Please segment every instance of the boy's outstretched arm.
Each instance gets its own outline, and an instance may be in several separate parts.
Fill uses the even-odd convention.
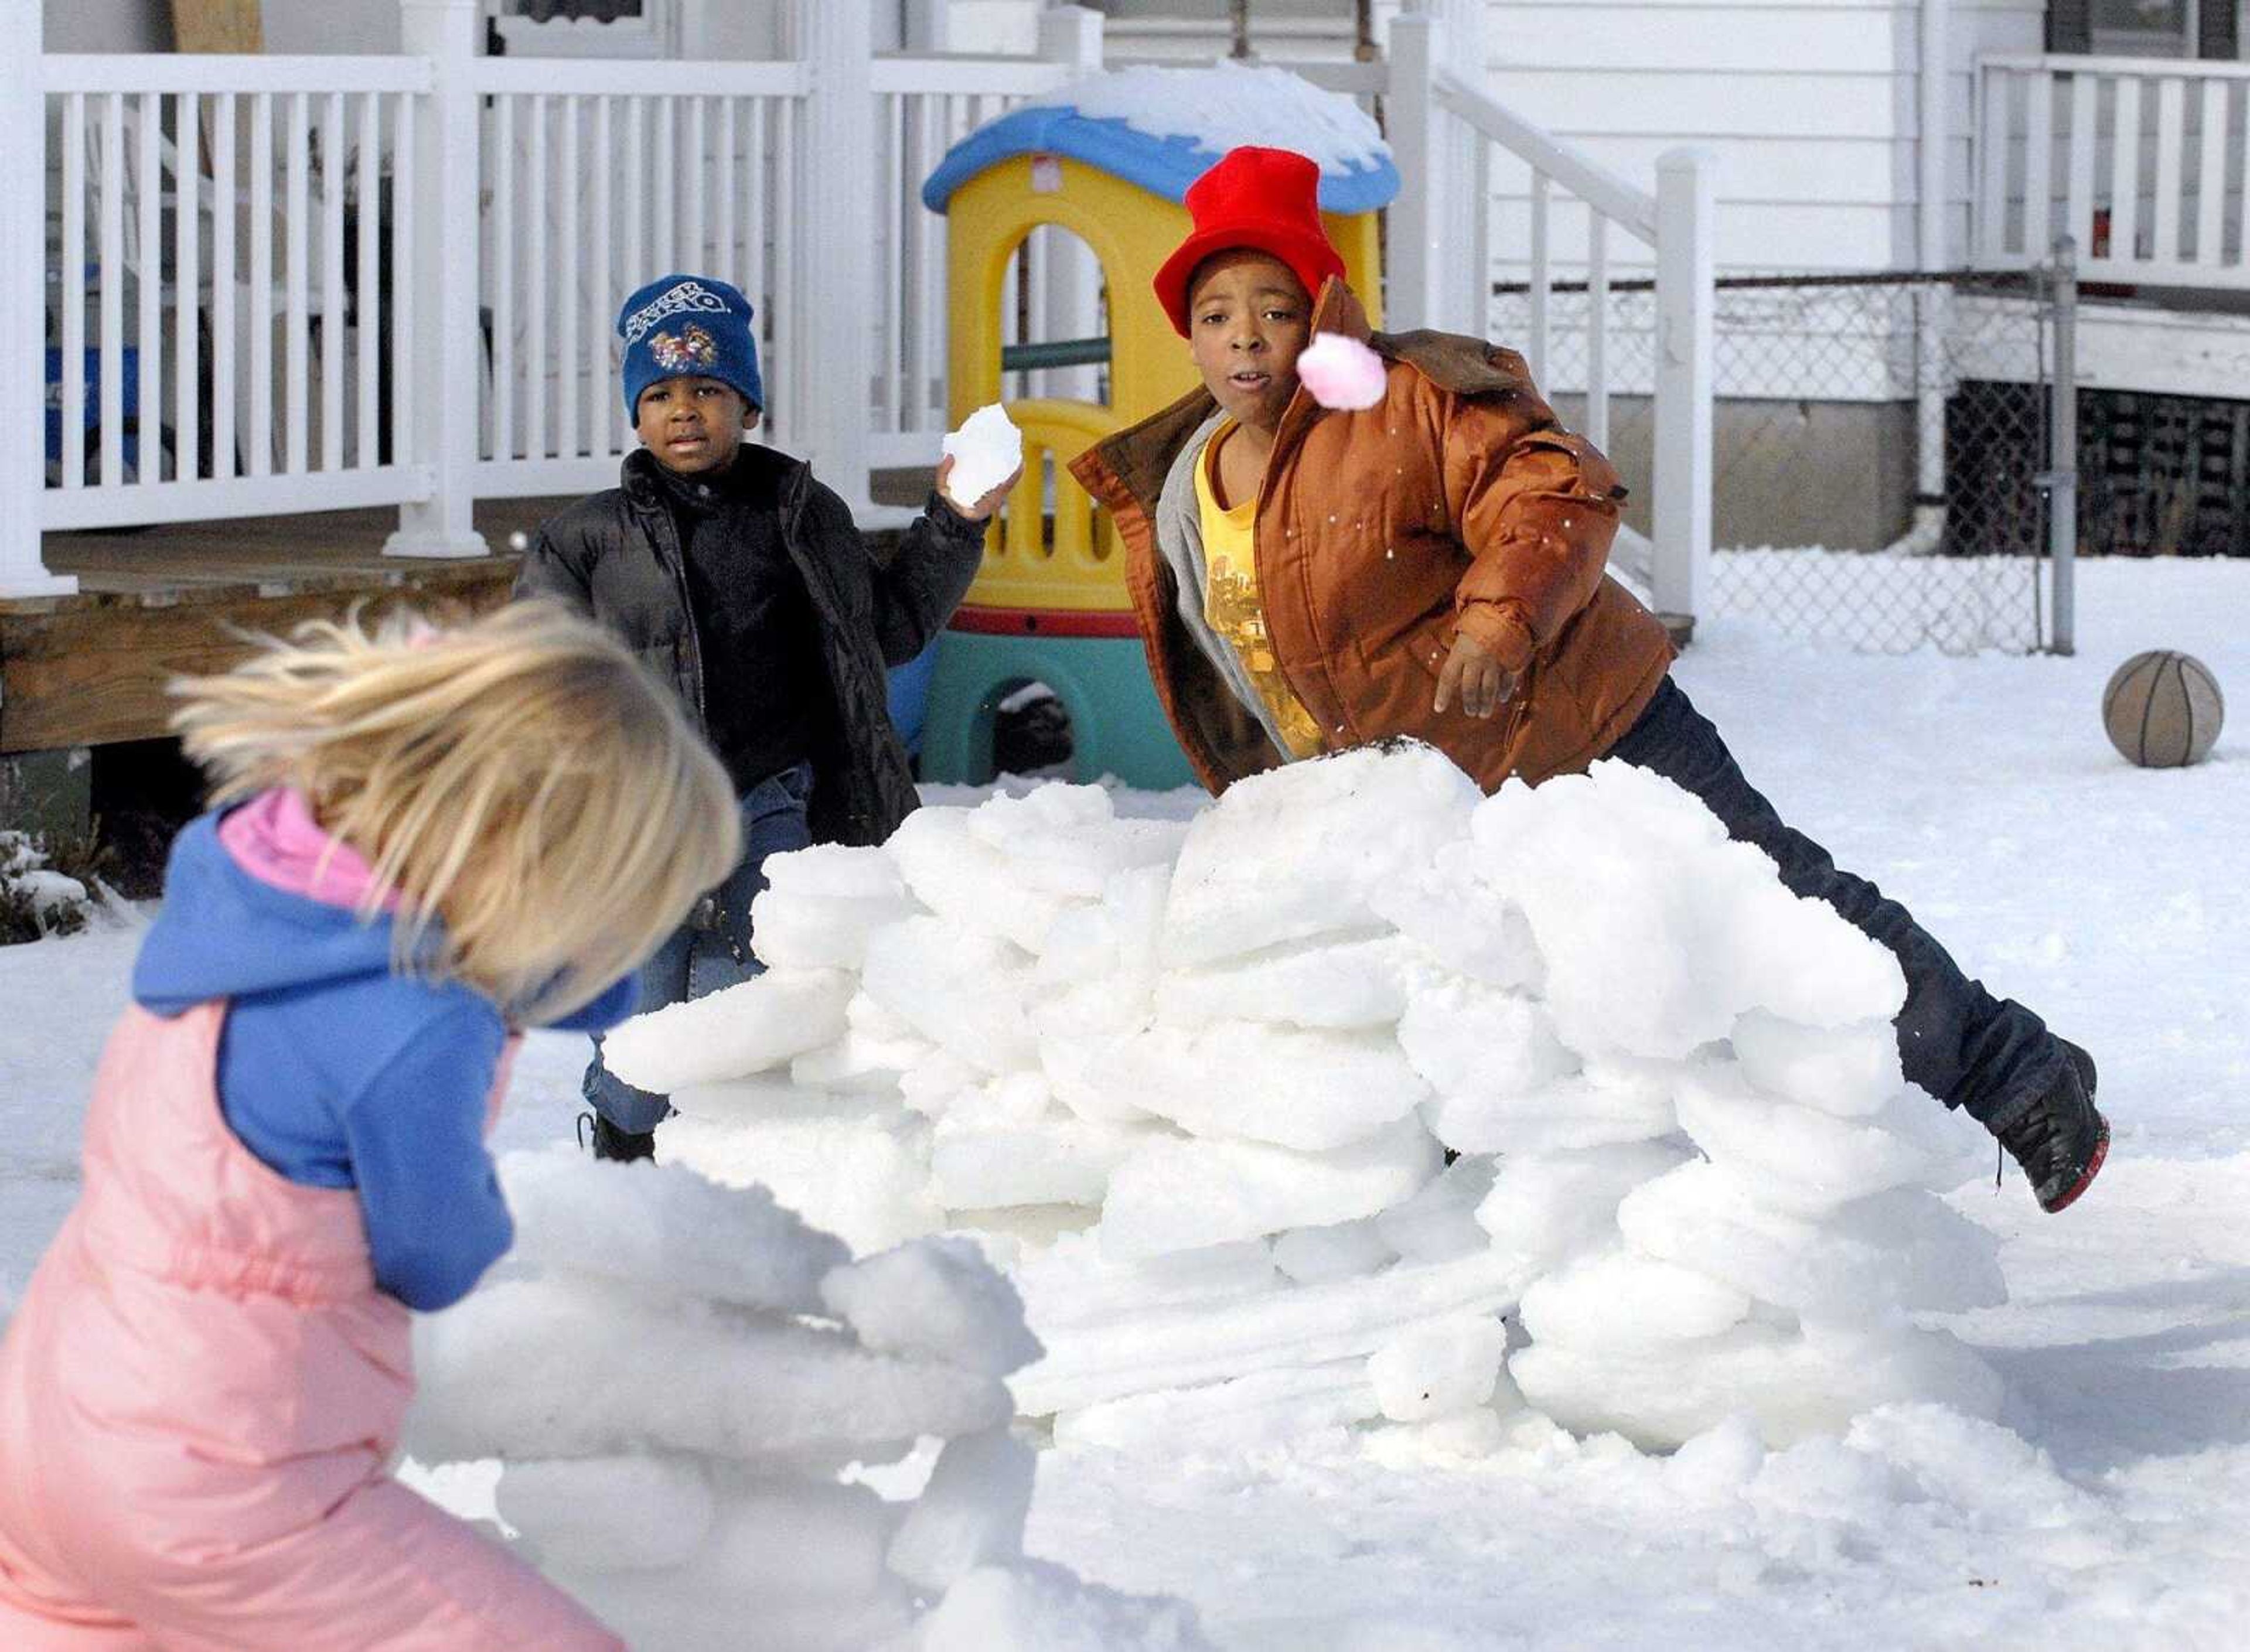
[[[1444,471],[1448,511],[1472,561],[1455,590],[1458,637],[1469,645],[1440,680],[1453,683],[1469,710],[1488,714],[1478,703],[1497,675],[1504,698],[1538,648],[1548,644],[1600,588],[1624,491],[1608,458],[1583,437],[1563,429],[1536,395],[1515,399],[1458,398],[1443,430]]]
[[[873,571],[874,621],[884,657],[887,664],[901,665],[917,657],[959,606],[981,565],[988,521],[1018,480],[1013,475],[965,510],[951,504],[943,488],[953,461],[949,457],[940,463],[933,489],[921,516],[908,528],[898,551],[887,566],[878,565]]]

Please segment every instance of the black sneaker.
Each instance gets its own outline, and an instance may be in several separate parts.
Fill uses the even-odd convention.
[[[586,1142],[587,1126],[590,1125],[592,1154],[597,1160],[623,1162],[653,1159],[654,1132],[635,1132],[624,1131],[597,1112],[590,1112],[578,1115],[579,1134],[582,1146]]]
[[[2061,1041],[2066,1058],[2046,1090],[2014,1123],[1999,1132],[1999,1140],[2021,1166],[2042,1208],[2052,1215],[2067,1208],[2083,1194],[2103,1165],[2110,1138],[2109,1125],[2092,1100],[2097,1075],[2090,1055],[2067,1041]]]

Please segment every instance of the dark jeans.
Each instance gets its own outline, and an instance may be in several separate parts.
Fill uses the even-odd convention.
[[[650,957],[638,974],[637,1015],[738,985],[763,971],[751,950],[751,902],[767,886],[763,867],[770,856],[810,845],[807,809],[811,788],[811,766],[802,763],[757,783],[740,802],[744,853],[731,874]],[[581,1090],[587,1101],[617,1128],[635,1133],[649,1132],[670,1112],[668,1098],[629,1085],[605,1069],[601,1038],[596,1035],[593,1058],[585,1072]]]
[[[1714,725],[1695,710],[1686,693],[1667,678],[1646,711],[1607,754],[1665,776],[1698,797],[1716,815],[1732,838],[1755,845],[1774,858],[1784,885],[1800,897],[1820,898],[1899,958],[1907,981],[1907,998],[1896,1021],[1903,1075],[1952,1107],[1962,1108],[1995,1132],[2010,1123],[2040,1094],[2063,1057],[2060,1046],[2033,1012],[2011,1000],[1997,1001],[1977,982],[1966,977],[1940,944],[1917,925],[1908,912],[1864,878],[1838,870],[1826,850],[1783,821],[1770,803],[1748,783]]]

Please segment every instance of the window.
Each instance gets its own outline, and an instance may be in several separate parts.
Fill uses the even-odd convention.
[[[2048,0],[2047,42],[2050,52],[2137,57],[2189,58],[2230,60],[2239,57],[2240,17],[2246,0]]]
[[[2194,56],[2197,0],[2091,0],[2089,18],[2092,51],[2103,55],[2185,57]]]
[[[626,58],[670,57],[679,55],[680,0],[500,0],[494,28],[507,53],[536,56],[586,56]]]
[[[512,14],[543,23],[558,20],[612,23],[622,17],[640,18],[644,10],[642,0],[515,0]]]

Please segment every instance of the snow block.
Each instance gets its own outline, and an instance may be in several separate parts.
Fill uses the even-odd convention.
[[[1442,844],[1462,839],[1479,795],[1474,783],[1436,749],[1409,742],[1382,750],[1359,749],[1284,767],[1239,781],[1192,821],[1178,857],[1165,919],[1163,958],[1173,967],[1195,967],[1315,936],[1385,933],[1390,926],[1370,905],[1373,891],[1396,881],[1406,870],[1425,864]]]
[[[1308,1029],[1256,1022],[1211,1022],[1191,1030],[1160,1025],[1116,1045],[1101,1083],[1120,1104],[1132,1104],[1197,1134],[1266,1143],[1310,1153],[1329,1151],[1364,1139],[1408,1117],[1430,1092],[1388,1032]]]
[[[1634,1248],[1725,1281],[1759,1299],[1814,1318],[1855,1322],[1910,1311],[1961,1311],[2005,1303],[2007,1292],[1998,1263],[1998,1238],[1923,1190],[1900,1187],[1841,1206],[1819,1222],[1770,1208],[1734,1174],[1712,1162],[1695,1160],[1632,1191],[1618,1208],[1618,1226]]]
[[[1024,1323],[1022,1299],[1013,1285],[967,1240],[932,1236],[832,1269],[820,1283],[818,1293],[829,1311],[849,1325],[864,1346],[878,1352],[928,1357],[970,1371],[999,1378],[1040,1357],[1043,1348]]]
[[[1004,937],[1029,953],[1039,950],[1051,925],[1069,903],[1066,898],[1028,886],[1006,855],[970,831],[968,810],[926,806],[910,814],[884,846],[917,900],[955,927]]]
[[[1507,1331],[1501,1320],[1490,1315],[1465,1316],[1416,1327],[1384,1344],[1368,1360],[1368,1373],[1384,1417],[1397,1422],[1419,1422],[1483,1407],[1492,1399],[1507,1356]]]
[[[1976,1174],[1990,1143],[1970,1121],[1956,1119],[1917,1089],[1895,1092],[1878,1115],[1846,1120],[1814,1109],[1770,1098],[1753,1091],[1737,1067],[1715,1063],[1696,1067],[1682,1076],[1675,1099],[1682,1126],[1713,1161],[1735,1172],[1752,1196],[1777,1209],[1819,1217],[1852,1201],[1898,1186],[1950,1189]]]
[[[1556,1038],[1552,1018],[1537,1002],[1517,993],[1459,978],[1421,981],[1411,991],[1398,1029],[1398,1041],[1413,1067],[1440,1096],[1519,1095],[1540,1090],[1577,1070],[1579,1059]]]
[[[1536,1346],[1556,1342],[1575,1349],[1647,1354],[1678,1344],[1712,1338],[1742,1323],[1751,1311],[1748,1295],[1706,1274],[1618,1245],[1577,1259],[1529,1287],[1522,1303],[1522,1322]]]
[[[1187,1138],[1157,1141],[1135,1152],[1113,1175],[1099,1229],[1104,1255],[1129,1261],[1369,1215],[1408,1196],[1438,1173],[1443,1160],[1439,1148],[1418,1122],[1410,1118],[1327,1153],[1303,1153],[1265,1144]]]
[[[1566,1075],[1536,1089],[1521,1091],[1491,1090],[1440,1094],[1424,1107],[1423,1117],[1440,1140],[1462,1153],[1502,1153],[1541,1156],[1649,1140],[1674,1132],[1679,1125],[1672,1096],[1675,1064],[1613,1057],[1590,1061],[1583,1072]]]
[[[1751,1085],[1770,1095],[1846,1119],[1866,1118],[1880,1112],[1906,1084],[1901,1070],[1896,1028],[1889,1019],[1874,1020],[1837,1028],[1808,1027],[1753,1009],[1739,1016],[1729,1037],[1734,1052]]]
[[[1398,878],[1369,891],[1370,908],[1448,971],[1504,989],[1537,993],[1544,979],[1544,964],[1526,915],[1480,875],[1473,843],[1443,844],[1426,864],[1402,869]]]
[[[667,1094],[685,1086],[737,1078],[770,1069],[838,1038],[845,1029],[845,1006],[855,984],[844,972],[772,969],[751,980],[698,1000],[674,1004],[630,1020],[605,1036],[604,1057],[611,1073],[638,1088]]]
[[[770,1190],[726,1188],[682,1166],[666,1163],[601,1164],[564,1143],[545,1150],[509,1153],[499,1165],[502,1187],[520,1229],[512,1265],[595,1275],[655,1296],[696,1297],[784,1313],[818,1311],[824,1277],[850,1257],[844,1242],[778,1206]]]
[[[1618,1432],[1645,1449],[1669,1449],[1743,1412],[1754,1418],[1765,1446],[1777,1449],[1812,1435],[1841,1434],[1857,1415],[1881,1405],[1922,1401],[1944,1405],[1975,1418],[1996,1417],[2003,1397],[2001,1380],[1979,1357],[1945,1332],[1909,1330],[1801,1336],[1753,1322],[1699,1345],[1675,1345],[1639,1356],[1539,1342],[1514,1354],[1508,1367],[1529,1403],[1574,1433]]]
[[[868,996],[909,1024],[921,1036],[988,1073],[1002,1074],[1037,1065],[1037,1038],[1025,1009],[1031,977],[1025,956],[986,931],[970,930],[932,918],[914,918],[880,933],[871,942],[861,984]]]

